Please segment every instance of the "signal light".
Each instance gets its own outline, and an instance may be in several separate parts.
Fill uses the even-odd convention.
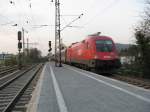
[[[21,49],[22,49],[22,42],[19,42],[18,44],[18,48]]]
[[[51,49],[51,41],[49,41],[49,46]]]
[[[49,53],[52,49],[51,46],[51,42],[50,40],[48,46],[49,44],[49,51],[48,49]]]
[[[18,40],[20,41],[22,37],[22,32],[20,31],[18,31]]]

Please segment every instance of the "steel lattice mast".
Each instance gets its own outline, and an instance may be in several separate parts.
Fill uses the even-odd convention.
[[[61,52],[61,47],[62,49],[61,44],[62,44],[61,41],[61,36],[60,32],[70,25],[77,20],[81,18],[82,15],[83,17],[83,14],[79,15],[79,16],[64,27],[61,29],[60,28],[60,24],[61,26],[60,21],[60,1],[59,0],[55,0],[55,65],[56,67],[59,62],[59,67],[63,66],[62,65]],[[54,0],[50,1],[53,2],[53,1]]]
[[[57,66],[57,62],[59,62],[59,67],[63,66],[62,65],[61,60],[61,44],[60,35],[61,37],[60,32],[60,4],[59,0],[55,0],[55,66]],[[58,53],[59,55],[60,56],[57,55]]]

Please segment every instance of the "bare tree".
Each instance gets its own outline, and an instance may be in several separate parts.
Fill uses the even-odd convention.
[[[138,47],[140,60],[138,61],[140,61],[140,65],[143,72],[143,76],[146,77],[150,78],[150,68],[149,70],[150,64],[150,0],[146,0],[146,7],[144,15],[143,20],[140,25],[140,26],[137,27],[135,31],[135,35],[137,47]]]

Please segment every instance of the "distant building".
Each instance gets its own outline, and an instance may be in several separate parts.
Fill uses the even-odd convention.
[[[134,60],[135,62],[135,57],[133,56],[121,56],[120,58],[121,64],[131,64]]]
[[[0,55],[0,60],[10,59],[13,55],[14,54],[7,54],[3,53],[1,54]]]

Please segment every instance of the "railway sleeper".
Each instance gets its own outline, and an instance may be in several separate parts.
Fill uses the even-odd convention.
[[[25,112],[26,110],[26,106],[24,105],[20,106],[16,105],[13,109],[13,110],[18,111]]]

